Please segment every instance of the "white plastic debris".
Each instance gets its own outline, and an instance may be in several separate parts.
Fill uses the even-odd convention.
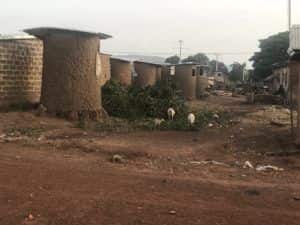
[[[117,154],[113,155],[112,160],[113,163],[123,163],[124,162],[124,158],[120,155]]]
[[[247,168],[254,169],[254,168],[250,161],[246,161],[244,164],[243,168],[246,169]]]
[[[215,119],[219,119],[219,115],[218,114],[214,114],[213,117]]]
[[[191,161],[190,163],[194,165],[215,165],[224,166],[228,166],[227,164],[213,160],[207,160],[205,161]]]
[[[281,168],[275,166],[269,165],[265,165],[267,166],[260,166],[256,167],[256,171],[260,172],[265,171],[285,171],[283,170],[285,169]]]
[[[208,125],[209,129],[210,128],[214,127],[214,124],[210,123]]]

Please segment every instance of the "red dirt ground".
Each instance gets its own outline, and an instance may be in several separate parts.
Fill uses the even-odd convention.
[[[195,102],[193,106],[223,107],[229,109],[242,121],[228,128],[203,129],[199,132],[143,132],[139,131],[124,133],[83,131],[69,122],[60,119],[44,117],[36,117],[33,112],[20,112],[0,113],[0,133],[12,133],[9,139],[0,139],[0,225],[165,225],[300,225],[300,156],[278,157],[265,157],[264,152],[296,149],[291,143],[288,126],[281,127],[271,126],[268,119],[271,114],[266,106],[245,105],[242,98],[212,97],[203,103]],[[285,169],[278,172],[258,172],[253,169],[243,169],[243,163],[248,160],[254,165],[274,165]],[[191,161],[199,161],[211,159],[227,165],[193,165]],[[111,159],[114,154],[119,154],[126,160],[122,163],[112,163]],[[22,127],[23,133],[17,132]]]

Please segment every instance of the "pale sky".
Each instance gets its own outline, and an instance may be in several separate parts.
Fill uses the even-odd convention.
[[[287,0],[52,0],[48,1],[42,0],[0,0],[0,33],[4,34],[15,33],[25,28],[45,26],[80,29],[111,34],[113,39],[102,41],[102,50],[108,53],[131,53],[164,56],[178,54],[178,40],[183,40],[185,48],[183,52],[185,56],[198,52],[228,52],[232,53],[239,52],[253,52],[257,50],[258,40],[275,33],[287,30]],[[224,55],[219,58],[229,65],[234,61],[245,62],[251,55]],[[293,24],[300,23],[300,1],[293,0]],[[209,55],[212,59],[214,56]]]

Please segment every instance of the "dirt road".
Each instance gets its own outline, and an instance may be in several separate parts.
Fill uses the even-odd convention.
[[[218,102],[213,98],[205,102],[206,107],[228,107],[236,115],[237,123],[228,128],[220,128],[204,129],[199,132],[139,132],[122,133],[85,131],[75,127],[72,123],[55,118],[37,117],[31,112],[22,112],[0,113],[0,133],[10,134],[9,138],[0,138],[0,225],[30,224],[35,225],[165,225],[205,225],[209,224],[224,225],[300,225],[300,157],[267,157],[264,152],[296,149],[290,142],[288,126],[270,126],[269,119],[275,117],[289,118],[284,109],[267,106],[250,106],[242,104],[242,99],[218,97]],[[260,172],[250,168],[243,168],[245,161],[250,161],[254,167],[261,165],[273,165],[285,170],[277,171]],[[123,157],[122,163],[114,163],[110,160],[115,153]]]

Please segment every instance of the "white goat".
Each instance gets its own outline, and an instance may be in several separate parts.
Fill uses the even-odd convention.
[[[166,121],[164,119],[160,119],[156,118],[154,120],[154,124],[157,128],[158,127],[164,122]]]
[[[168,116],[169,121],[170,120],[173,120],[176,113],[174,109],[173,108],[169,108],[167,112]]]
[[[187,118],[188,120],[188,124],[189,122],[190,126],[193,126],[195,122],[196,117],[195,116],[193,113],[189,113]]]

